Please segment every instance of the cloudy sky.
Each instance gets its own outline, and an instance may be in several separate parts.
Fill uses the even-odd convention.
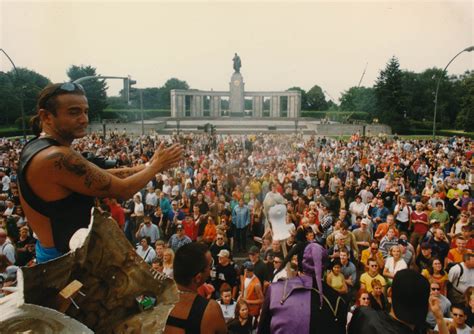
[[[71,65],[93,65],[101,75],[123,76],[130,75],[138,81],[137,87],[161,86],[168,78],[175,77],[187,81],[192,88],[204,90],[228,90],[234,52],[238,53],[243,61],[241,71],[248,91],[280,91],[296,85],[308,90],[315,84],[320,85],[327,94],[337,100],[343,91],[357,85],[365,69],[362,85],[371,87],[391,56],[398,57],[402,68],[417,72],[432,67],[444,67],[455,54],[474,43],[474,1],[343,1],[282,1],[278,2],[264,1],[166,1],[38,1],[0,0],[0,47],[8,53],[18,67],[26,67],[41,73],[55,82],[67,81],[66,70]],[[448,74],[460,74],[474,67],[474,52],[461,54],[449,67]],[[121,87],[121,82],[109,80],[109,95],[115,95]],[[5,56],[0,55],[0,70],[7,71],[12,68]]]

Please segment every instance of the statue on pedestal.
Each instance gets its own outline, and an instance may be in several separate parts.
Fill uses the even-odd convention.
[[[236,73],[240,73],[241,64],[241,60],[239,56],[238,56],[236,52],[233,59],[233,67]]]

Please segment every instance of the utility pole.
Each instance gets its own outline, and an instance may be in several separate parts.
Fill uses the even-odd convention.
[[[22,128],[23,139],[26,141],[26,137],[25,118],[24,112],[23,93],[23,87],[21,84],[20,80],[19,73],[16,66],[12,60],[9,56],[4,50],[0,48],[0,50],[8,59],[12,65],[14,69],[17,83],[18,86],[19,84],[19,90],[20,109]]]
[[[142,136],[143,136],[145,132],[144,127],[144,118],[143,101],[143,90],[141,89],[139,89],[140,102],[141,118],[141,130]]]

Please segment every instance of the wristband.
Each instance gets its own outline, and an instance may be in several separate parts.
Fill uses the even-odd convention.
[[[148,162],[144,165],[147,167],[150,166],[150,162]]]

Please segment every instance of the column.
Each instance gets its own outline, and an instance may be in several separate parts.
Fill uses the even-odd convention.
[[[258,101],[257,106],[258,108],[258,112],[257,117],[258,117],[262,118],[263,116],[263,106],[264,98],[263,96],[259,96],[257,97]]]
[[[270,117],[276,118],[280,117],[281,113],[280,108],[280,97],[278,96],[271,96],[270,113]]]
[[[293,118],[295,117],[294,112],[295,111],[294,107],[294,103],[295,99],[294,95],[290,95],[287,97],[288,101],[288,107],[287,118]]]
[[[194,117],[201,117],[203,116],[202,109],[202,97],[197,95],[194,95],[193,97],[194,113]]]
[[[195,97],[193,94],[190,98],[190,117],[197,117],[196,113],[195,102]]]
[[[177,109],[176,92],[173,90],[171,90],[171,117],[177,117]]]
[[[211,113],[210,113],[212,117],[220,117],[221,115],[221,100],[220,96],[212,96],[211,99]]]
[[[186,117],[186,95],[184,94],[180,97],[181,99],[181,106],[182,104],[181,111],[181,115],[184,117]]]
[[[176,98],[176,117],[185,117],[185,96],[183,95],[177,95]]]
[[[295,117],[300,117],[301,115],[301,94],[298,92],[297,96],[296,94],[295,105]]]
[[[258,102],[258,96],[254,96],[252,100],[253,100],[253,101],[252,105],[253,109],[252,117],[254,118],[259,117]]]

